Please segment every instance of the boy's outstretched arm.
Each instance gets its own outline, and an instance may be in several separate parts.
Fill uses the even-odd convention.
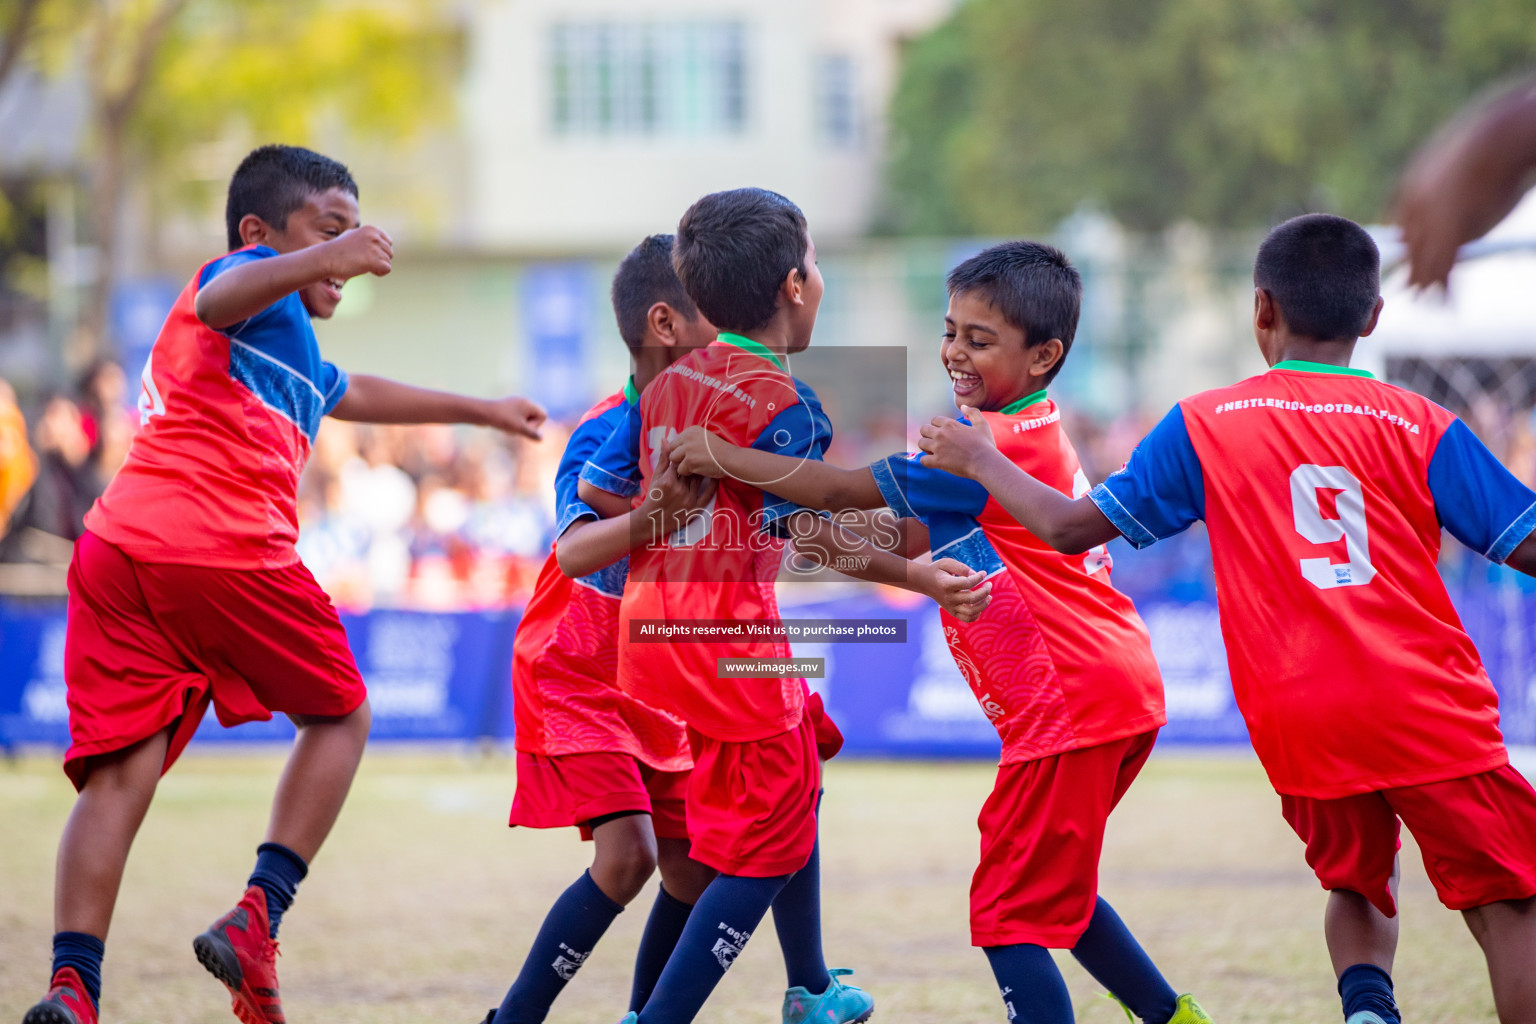
[[[1052,548],[1066,554],[1079,554],[1121,535],[1089,497],[1073,499],[1027,475],[998,451],[987,421],[972,407],[961,409],[974,425],[938,416],[921,428],[922,465],[978,481],[1013,518]]]
[[[708,505],[718,485],[717,481],[699,477],[681,478],[668,463],[653,480],[640,505],[616,515],[597,520],[582,519],[572,524],[556,542],[555,550],[557,562],[565,576],[577,578],[591,574],[623,558],[637,548],[658,542],[685,525],[689,519]],[[594,506],[599,515],[605,514]]]
[[[329,241],[265,259],[257,259],[229,269],[215,277],[199,290],[195,300],[195,311],[199,320],[214,330],[223,330],[250,318],[292,293],[317,282],[331,280],[339,285],[348,279],[366,274],[387,275],[392,267],[392,241],[386,232],[376,227],[364,226],[346,232]]]
[[[798,552],[815,562],[865,581],[893,585],[929,597],[960,621],[970,622],[979,617],[990,601],[991,585],[984,576],[950,557],[931,563],[914,562],[888,551],[809,511],[801,511],[791,517],[789,531]]]
[[[845,469],[817,460],[781,455],[729,443],[701,426],[695,425],[681,432],[671,442],[671,461],[680,473],[719,478],[730,477],[808,508],[834,511],[883,508],[885,502],[868,467]]]
[[[545,410],[533,401],[515,396],[493,399],[484,399],[415,387],[375,376],[353,375],[343,396],[330,414],[335,418],[357,422],[399,424],[460,423],[488,427],[538,440],[542,437],[539,430],[547,417]]]

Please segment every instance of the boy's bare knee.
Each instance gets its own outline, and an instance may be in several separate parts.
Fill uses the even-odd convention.
[[[596,848],[591,872],[594,882],[614,901],[626,905],[639,893],[656,869],[658,858],[656,840],[650,829],[649,816],[633,815],[606,822],[593,831]]]
[[[690,845],[686,839],[658,839],[659,857],[659,866],[664,884],[669,894],[680,901],[691,904],[696,902],[718,872],[713,869],[689,857]]]
[[[121,797],[147,801],[152,797],[162,773],[169,744],[169,732],[167,731],[135,744],[124,750],[87,758],[83,767],[81,794],[112,791]]]
[[[371,728],[372,714],[370,701],[365,697],[362,703],[344,719],[353,730],[360,733],[366,737]]]
[[[1461,911],[1470,931],[1480,944],[1491,938],[1497,940],[1501,935],[1512,934],[1516,929],[1527,932],[1536,930],[1536,897],[1519,900],[1500,901]]]
[[[329,725],[344,729],[349,733],[365,739],[370,731],[372,718],[370,702],[366,698],[357,708],[347,714],[336,716],[309,715],[290,713],[287,718],[299,729],[317,725]]]

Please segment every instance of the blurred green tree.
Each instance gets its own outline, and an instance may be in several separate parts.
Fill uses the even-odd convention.
[[[1034,0],[968,0],[939,28],[909,45],[892,108],[886,227],[898,232],[998,234],[1048,230],[1082,204],[1094,204],[1135,229],[1157,229],[1185,219],[1213,227],[1255,227],[1304,209],[1325,209],[1365,220],[1383,216],[1401,163],[1436,125],[1482,88],[1531,64],[1536,50],[1536,0]]]
[[[450,6],[422,0],[43,0],[38,29],[37,60],[57,73],[82,75],[89,95],[87,222],[99,258],[70,355],[78,362],[99,351],[105,335],[108,305],[115,280],[126,193],[132,181],[154,188],[163,179],[182,186],[199,149],[229,138],[321,145],[356,139],[409,140],[427,126],[451,117],[458,75],[459,37]],[[158,189],[189,203],[207,199],[195,189]]]

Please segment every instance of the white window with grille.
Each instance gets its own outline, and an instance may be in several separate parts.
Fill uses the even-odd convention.
[[[748,116],[746,30],[742,22],[729,20],[623,21],[560,21],[550,27],[548,40],[549,124],[555,135],[598,137],[673,137],[738,135],[746,131]]]

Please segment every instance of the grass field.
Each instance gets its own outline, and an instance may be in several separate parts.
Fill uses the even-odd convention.
[[[283,927],[280,969],[290,1022],[476,1022],[499,1001],[551,901],[589,862],[573,831],[508,830],[503,824],[515,781],[510,760],[376,750],[371,751],[337,831],[315,865]],[[1255,761],[1244,757],[1190,757],[1173,752],[1155,756],[1112,820],[1103,862],[1102,893],[1117,906],[1179,990],[1193,989],[1220,1024],[1339,1020],[1338,1006],[1319,929],[1324,901]],[[825,944],[831,964],[851,966],[877,1000],[876,1021],[1000,1022],[1003,1010],[982,954],[967,945],[967,885],[976,855],[975,815],[991,783],[992,769],[982,764],[832,762],[823,814]],[[107,951],[104,1020],[116,1022],[223,1022],[231,1020],[224,990],[195,963],[189,940],[239,897],[281,761],[274,755],[187,757],[164,782],[130,863]],[[53,853],[73,793],[52,758],[27,758],[0,773],[0,1024],[16,1023],[47,982]],[[1404,934],[1395,974],[1401,1003],[1417,1022],[1494,1021],[1481,955],[1457,916],[1438,905],[1410,841],[1404,849]],[[625,1008],[629,968],[653,889],[623,915],[555,1007],[552,1024],[614,1024]],[[736,1024],[776,1023],[784,983],[776,942],[767,921],[699,1018]],[[1109,1024],[1123,1018],[1070,958],[1062,960],[1081,1021]]]

